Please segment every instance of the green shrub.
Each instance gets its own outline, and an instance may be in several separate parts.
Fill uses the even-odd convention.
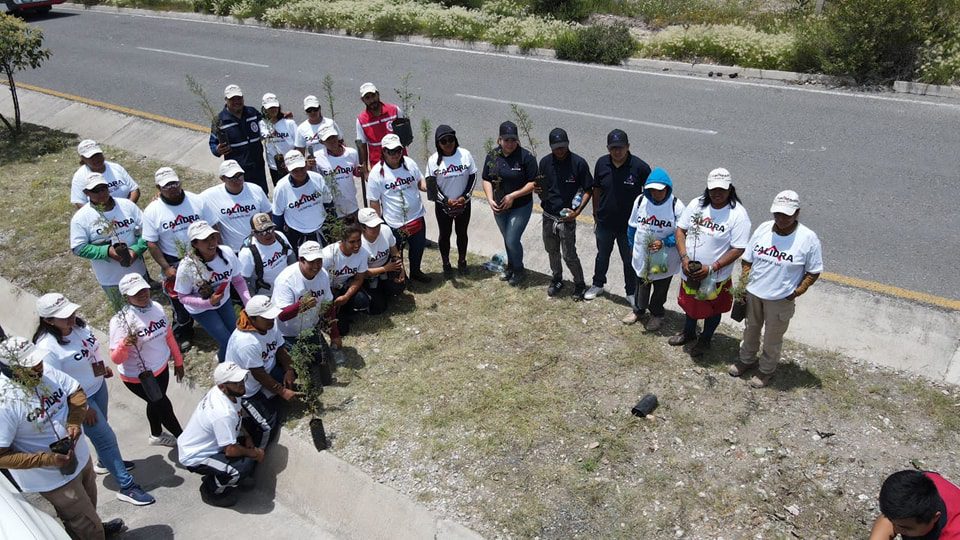
[[[574,28],[560,34],[555,40],[556,58],[581,62],[617,65],[630,57],[637,47],[637,43],[626,26],[619,24],[611,26],[601,25]]]
[[[950,39],[940,42],[927,41],[921,49],[919,60],[919,64],[917,80],[926,83],[946,85],[960,84],[960,35],[955,35]]]
[[[590,14],[592,6],[587,0],[530,0],[530,9],[534,14],[551,16],[562,20],[575,21],[580,21],[586,18]]]
[[[694,62],[711,62],[764,69],[791,69],[794,64],[794,39],[792,34],[768,34],[751,28],[731,25],[710,26],[706,25],[697,25],[688,27],[672,26],[655,35],[641,47],[641,55],[651,57],[661,57]]]

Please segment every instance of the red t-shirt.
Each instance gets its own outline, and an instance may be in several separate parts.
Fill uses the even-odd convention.
[[[960,540],[960,488],[949,481],[939,474],[932,472],[923,473],[934,482],[945,507],[937,524],[931,532],[921,538],[925,540]]]
[[[371,165],[378,163],[380,161],[381,149],[381,141],[384,136],[393,132],[393,121],[398,117],[398,108],[393,104],[382,102],[381,113],[379,116],[373,116],[365,108],[358,116],[358,124],[364,136],[367,140],[368,158]]]

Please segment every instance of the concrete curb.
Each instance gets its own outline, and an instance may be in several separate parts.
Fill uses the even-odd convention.
[[[893,88],[895,92],[918,95],[939,97],[946,98],[960,99],[960,86],[928,84],[924,83],[905,81],[895,81]]]

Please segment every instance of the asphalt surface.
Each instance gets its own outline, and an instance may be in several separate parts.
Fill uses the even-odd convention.
[[[687,202],[702,191],[709,170],[726,166],[755,225],[768,219],[772,197],[783,188],[799,191],[803,205],[801,220],[821,236],[827,271],[955,299],[960,295],[952,280],[935,277],[960,264],[960,217],[952,205],[960,184],[960,102],[885,93],[860,93],[773,83],[646,72],[629,68],[608,68],[404,44],[166,17],[152,17],[58,6],[50,16],[30,21],[43,28],[53,55],[40,69],[19,74],[19,81],[201,124],[208,124],[184,80],[188,73],[202,83],[214,105],[219,105],[224,85],[235,82],[243,87],[249,105],[258,106],[262,93],[273,92],[302,121],[302,96],[318,94],[328,115],[320,81],[328,72],[335,80],[335,118],[351,140],[355,116],[361,108],[358,86],[369,79],[377,84],[385,100],[396,101],[395,89],[403,73],[412,72],[412,89],[422,97],[412,115],[416,125],[421,118],[455,127],[462,145],[480,155],[485,139],[496,136],[498,123],[510,117],[509,102],[523,103],[535,125],[541,154],[547,150],[546,135],[555,125],[568,129],[574,150],[592,163],[605,151],[605,135],[615,127],[628,132],[633,153],[671,173],[678,195]],[[413,148],[413,156],[422,161],[419,141]]]

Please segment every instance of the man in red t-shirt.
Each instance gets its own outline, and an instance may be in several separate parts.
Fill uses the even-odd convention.
[[[365,106],[364,110],[358,115],[356,125],[356,140],[361,168],[361,177],[364,183],[371,166],[380,161],[381,153],[381,141],[384,136],[393,132],[393,121],[397,118],[402,116],[403,112],[399,106],[381,101],[379,93],[374,83],[366,82],[360,88],[361,98]]]
[[[870,540],[892,540],[899,533],[903,539],[944,540],[960,540],[960,488],[936,473],[911,470],[905,470],[890,475],[884,482],[879,493],[879,503],[881,514],[876,520],[871,532]]]

